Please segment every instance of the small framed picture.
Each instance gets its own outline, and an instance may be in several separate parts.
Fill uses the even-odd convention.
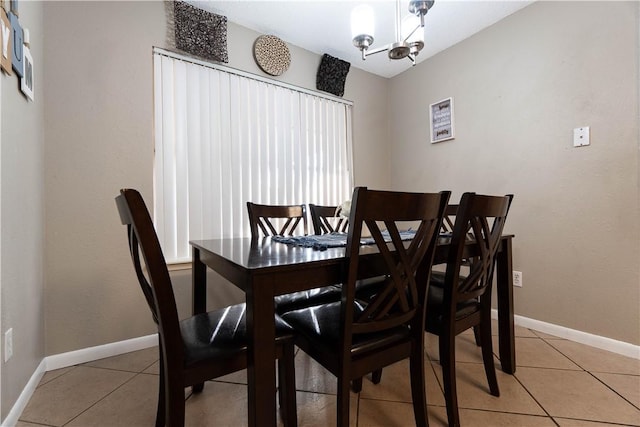
[[[23,75],[21,78],[21,90],[29,100],[34,101],[34,76],[33,59],[30,52],[29,48],[25,46],[23,59],[24,63],[24,70]]]
[[[430,105],[430,117],[431,143],[435,143],[448,140],[454,139],[455,135],[454,122],[453,98],[450,97]]]

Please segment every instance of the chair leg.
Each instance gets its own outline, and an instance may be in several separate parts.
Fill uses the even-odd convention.
[[[279,401],[283,422],[285,427],[295,427],[297,426],[295,369],[294,360],[295,352],[293,344],[285,344],[282,351],[283,355],[278,361],[279,397]]]
[[[349,427],[350,395],[350,382],[348,376],[343,374],[338,377],[337,404],[337,427]]]
[[[163,368],[162,355],[160,357],[159,381],[158,396],[156,419],[155,427],[164,427],[166,419],[165,417],[166,413],[165,396],[165,385]]]
[[[381,380],[383,368],[376,370],[372,373],[372,382],[375,384],[379,384]]]
[[[185,422],[185,407],[184,386],[182,381],[178,381],[178,379],[182,380],[181,376],[180,378],[165,378],[165,385],[166,419],[166,425],[172,427],[183,427]]]
[[[482,344],[481,330],[479,326],[480,325],[477,325],[473,327],[474,336],[475,338],[475,342],[477,346],[481,346]]]
[[[363,380],[361,376],[360,378],[354,379],[351,382],[351,390],[355,393],[360,393],[362,389],[362,386]]]
[[[455,363],[455,336],[452,332],[444,331],[439,337],[439,354],[443,377],[444,393],[446,403],[448,422],[450,427],[460,427],[457,397]]]
[[[486,376],[489,385],[490,393],[494,396],[499,396],[499,389],[496,374],[492,348],[491,325],[490,313],[485,316],[484,314],[480,325],[482,345],[482,354]]]
[[[410,376],[414,415],[417,427],[428,427],[425,372],[424,363],[424,351],[420,346],[416,345],[412,353],[410,360]],[[381,369],[375,372],[381,372]]]

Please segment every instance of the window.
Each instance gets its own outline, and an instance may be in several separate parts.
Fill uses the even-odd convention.
[[[246,201],[268,204],[297,204],[310,203],[336,205],[351,197],[352,182],[351,151],[351,103],[221,66],[214,65],[184,57],[159,49],[154,49],[154,102],[155,152],[154,175],[154,222],[167,262],[184,262],[190,260],[189,240],[212,238],[250,236],[246,208]]]

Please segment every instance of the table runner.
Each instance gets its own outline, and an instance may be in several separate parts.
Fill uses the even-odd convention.
[[[278,235],[272,236],[271,240],[277,242],[294,246],[309,247],[318,250],[325,250],[329,248],[340,247],[346,246],[347,238],[347,233],[340,233],[334,232],[320,235],[296,236],[284,236]],[[411,240],[415,235],[415,230],[410,229],[405,231],[400,231],[399,233],[402,240]],[[372,237],[367,237],[360,240],[361,245],[368,245],[376,243]],[[382,234],[386,242],[391,242],[390,234],[384,230]]]

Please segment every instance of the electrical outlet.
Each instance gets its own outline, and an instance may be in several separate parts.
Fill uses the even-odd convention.
[[[13,334],[12,327],[5,332],[4,349],[4,361],[6,362],[12,357],[13,353],[13,341],[12,336]]]
[[[522,287],[523,284],[522,279],[522,272],[513,270],[513,285],[517,287]]]

